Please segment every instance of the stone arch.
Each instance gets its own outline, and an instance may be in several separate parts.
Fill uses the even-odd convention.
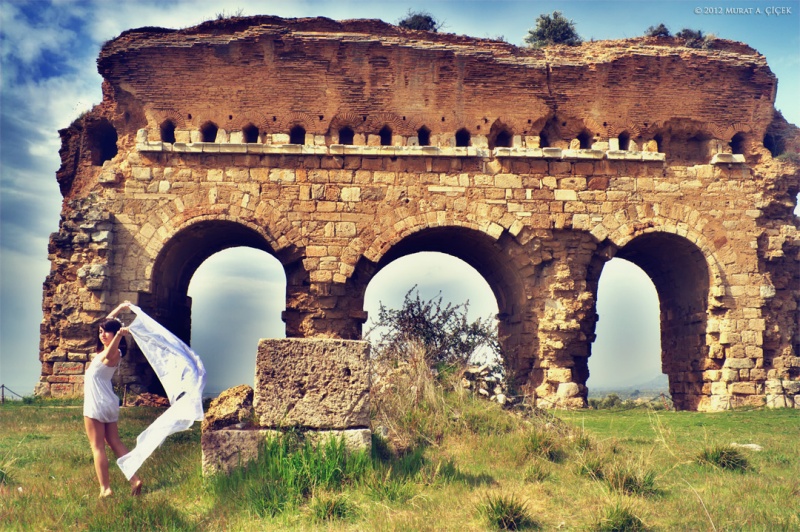
[[[299,125],[308,133],[317,133],[322,134],[321,127],[318,121],[313,118],[310,114],[303,112],[292,112],[283,117],[279,117],[274,131],[288,134],[292,128]]]
[[[389,241],[375,242],[372,248],[380,248],[381,252],[371,260],[363,254],[358,261],[348,282],[348,292],[356,294],[353,304],[363,309],[363,302],[367,287],[378,272],[395,260],[419,252],[439,252],[461,259],[477,271],[486,281],[495,296],[498,306],[498,329],[506,367],[512,371],[515,382],[519,384],[526,382],[533,367],[537,349],[535,321],[531,320],[530,303],[527,297],[535,281],[536,269],[532,266],[528,248],[506,230],[496,235],[472,224],[453,222],[441,225],[424,221],[427,217],[423,216],[412,227],[408,227]]]
[[[330,122],[328,129],[330,135],[343,128],[347,127],[351,128],[354,132],[362,132],[366,130],[367,126],[363,115],[359,115],[353,112],[342,112],[335,115]]]
[[[512,147],[513,145],[514,129],[499,119],[496,119],[493,123],[488,134],[488,145],[489,149],[493,149],[496,147]]]
[[[726,360],[716,329],[708,324],[726,313],[729,301],[722,302],[726,283],[718,259],[731,252],[726,244],[719,246],[706,240],[698,228],[708,225],[693,209],[674,207],[670,213],[676,217],[669,219],[655,215],[650,221],[634,224],[623,223],[608,235],[613,249],[604,249],[602,253],[627,260],[642,269],[654,283],[659,299],[661,320],[662,371],[668,375],[673,401],[677,409],[694,410],[708,403],[710,391],[706,370],[721,370]],[[602,267],[595,269],[596,278],[590,280],[595,286]],[[653,210],[661,211],[663,206],[655,205]]]
[[[411,134],[413,128],[409,127],[409,120],[404,120],[401,116],[394,113],[384,112],[369,116],[366,122],[366,129],[370,132],[376,134],[378,131],[387,126],[396,134],[407,135]]]
[[[177,335],[188,342],[191,330],[191,302],[187,295],[190,280],[199,266],[212,255],[225,249],[242,246],[262,250],[276,257],[284,267],[288,283],[303,284],[299,278],[304,278],[300,260],[301,252],[292,246],[285,246],[281,249],[271,234],[257,224],[224,216],[205,215],[189,220],[177,227],[167,236],[159,239],[161,243],[149,261],[145,276],[150,290],[139,294],[139,305]],[[155,246],[149,245],[150,250]]]
[[[660,136],[659,151],[665,153],[668,164],[687,165],[708,164],[715,152],[717,135],[712,124],[685,118],[669,119],[657,128],[651,128],[654,132],[653,138],[657,140]]]
[[[237,116],[236,118],[231,121],[231,130],[242,130],[249,125],[252,125],[258,128],[259,132],[272,132],[273,124],[263,113],[255,112],[248,112]]]
[[[159,129],[162,124],[170,120],[174,124],[176,129],[186,129],[187,125],[184,115],[173,109],[158,109],[160,110],[155,110],[150,114],[148,123],[152,125],[148,128],[154,131]]]

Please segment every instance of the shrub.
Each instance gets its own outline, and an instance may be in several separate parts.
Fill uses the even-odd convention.
[[[528,35],[524,39],[531,47],[540,47],[555,44],[578,45],[583,41],[576,31],[574,22],[566,18],[558,11],[554,11],[552,15],[546,14],[539,15],[536,22],[536,28],[528,30]]]
[[[692,48],[708,48],[715,38],[713,35],[704,36],[701,30],[695,30],[684,28],[674,36],[685,40],[685,46]]]
[[[404,297],[402,308],[398,310],[386,308],[381,302],[377,320],[364,336],[371,340],[373,356],[378,359],[409,360],[414,353],[409,352],[422,346],[429,367],[441,364],[466,363],[478,349],[485,347],[499,357],[500,349],[496,326],[492,319],[479,319],[470,323],[467,318],[469,303],[444,305],[441,295],[428,301],[421,300],[415,285]],[[375,341],[370,337],[374,334],[378,335]]]
[[[613,490],[629,495],[654,495],[658,493],[655,483],[656,474],[650,470],[637,470],[629,465],[615,463],[604,471],[604,479]]]
[[[397,24],[400,27],[406,29],[436,32],[442,27],[442,23],[434,18],[431,14],[423,11],[421,12],[416,12],[408,11],[406,18],[400,20]]]
[[[598,532],[637,532],[646,530],[644,523],[627,507],[618,502],[606,508],[603,515],[591,530]]]
[[[645,32],[645,35],[649,37],[670,37],[671,33],[669,29],[662,23],[657,26],[649,26]]]
[[[696,459],[701,464],[714,466],[724,470],[740,472],[744,472],[748,470],[750,466],[747,460],[739,450],[727,445],[720,445],[703,449]]]
[[[503,530],[518,530],[535,528],[539,528],[538,523],[531,518],[528,512],[526,503],[519,501],[515,496],[497,495],[487,495],[483,503],[479,506],[479,510],[485,517],[491,526]]]
[[[555,463],[559,463],[563,461],[566,455],[565,451],[552,433],[537,429],[534,429],[527,437],[525,443],[525,450],[530,455],[540,457]]]
[[[341,494],[326,494],[314,496],[309,505],[309,509],[314,520],[319,521],[345,520],[355,518],[358,514],[358,508],[345,496]]]
[[[539,461],[535,461],[527,467],[524,473],[524,481],[531,483],[536,483],[545,481],[550,476],[550,472],[546,466]]]

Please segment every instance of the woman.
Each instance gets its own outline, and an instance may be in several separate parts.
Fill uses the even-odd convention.
[[[128,450],[120,440],[118,430],[119,400],[113,389],[111,380],[126,349],[126,343],[124,336],[129,332],[115,317],[121,310],[129,307],[130,301],[125,301],[112,311],[99,326],[98,349],[96,354],[85,373],[84,392],[84,424],[93,453],[95,470],[100,484],[100,498],[112,496],[109,477],[109,465],[105,447],[106,442],[118,458],[128,454]],[[140,495],[143,482],[134,474],[130,480],[132,495]]]

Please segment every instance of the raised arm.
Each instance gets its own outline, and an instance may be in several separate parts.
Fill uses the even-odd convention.
[[[121,327],[117,332],[111,342],[101,355],[103,358],[103,363],[109,366],[115,366],[119,363],[121,356],[119,345],[123,337],[128,334],[129,329],[126,327]]]
[[[124,309],[128,309],[130,307],[131,303],[130,301],[126,300],[118,305],[117,307],[108,314],[107,318],[111,319],[116,317],[118,313]]]

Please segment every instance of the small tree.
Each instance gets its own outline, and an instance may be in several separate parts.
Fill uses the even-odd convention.
[[[701,30],[693,30],[688,28],[684,28],[674,36],[685,40],[685,46],[693,48],[700,48],[704,46],[706,42],[706,38],[703,34]]]
[[[424,31],[437,32],[442,27],[442,23],[437,20],[428,12],[415,12],[409,11],[406,17],[398,22],[398,26],[405,29],[418,30]]]
[[[374,357],[380,359],[398,359],[403,360],[409,358],[407,350],[414,346],[423,346],[429,367],[439,364],[467,363],[472,355],[480,348],[485,347],[489,349],[496,355],[500,353],[500,348],[495,325],[490,318],[480,319],[470,323],[467,318],[468,303],[455,305],[451,303],[443,304],[441,295],[428,301],[421,300],[415,285],[405,296],[402,307],[398,310],[386,308],[381,302],[377,320],[365,336],[369,338],[374,332],[379,337],[371,340]]]
[[[536,22],[537,24],[535,29],[530,29],[524,41],[533,47],[540,47],[553,44],[557,44],[578,45],[583,41],[576,31],[574,22],[565,18],[560,11],[554,11],[552,15],[546,14],[539,15]]]
[[[645,35],[649,37],[670,37],[671,33],[669,29],[662,23],[657,26],[651,26],[646,29]]]

